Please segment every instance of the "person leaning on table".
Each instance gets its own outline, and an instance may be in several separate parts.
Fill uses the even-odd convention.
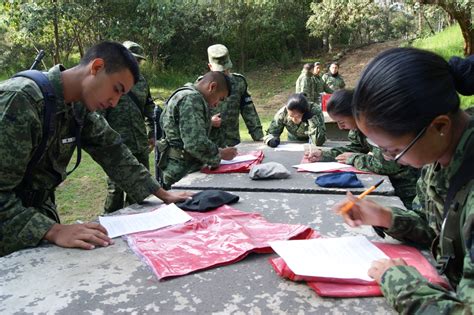
[[[368,274],[379,284],[386,299],[399,313],[450,314],[474,314],[474,162],[474,120],[460,108],[458,92],[464,95],[474,95],[474,56],[463,59],[456,57],[447,62],[441,57],[431,52],[410,48],[396,48],[381,53],[370,62],[363,72],[354,92],[353,110],[358,128],[388,156],[402,164],[423,168],[421,177],[417,184],[417,194],[409,211],[394,207],[388,208],[367,199],[360,200],[348,193],[348,200],[355,201],[355,206],[343,216],[346,223],[353,227],[363,225],[376,226],[379,233],[385,233],[401,241],[432,249],[440,271],[446,275],[455,291],[449,291],[424,279],[417,270],[409,266],[401,259],[386,259],[373,262]],[[334,211],[340,211],[347,200],[334,206]]]
[[[303,93],[297,93],[291,95],[288,100],[286,105],[281,108],[275,115],[268,129],[264,138],[264,143],[271,147],[277,147],[280,142],[280,135],[286,127],[288,133],[288,141],[299,141],[310,142],[316,145],[322,145],[326,140],[326,131],[323,114],[320,105],[312,102],[308,102],[307,99]]]
[[[102,42],[89,49],[78,65],[70,69],[66,69],[61,65],[56,65],[45,74],[54,89],[56,100],[56,114],[52,118],[55,122],[54,134],[49,135],[47,146],[44,153],[31,172],[28,178],[24,176],[33,155],[42,139],[43,117],[45,113],[45,104],[43,95],[37,85],[29,79],[21,77],[14,78],[0,82],[0,257],[24,248],[36,246],[44,240],[62,247],[73,247],[87,249],[113,244],[104,227],[96,223],[75,224],[69,225],[61,224],[55,203],[55,189],[67,176],[66,168],[70,161],[76,146],[76,130],[79,130],[81,145],[115,182],[136,200],[142,200],[152,193],[167,203],[182,201],[189,198],[190,194],[186,192],[176,193],[168,192],[161,187],[145,167],[139,163],[122,141],[118,133],[111,129],[103,117],[99,116],[95,111],[115,106],[121,96],[129,91],[139,78],[138,64],[132,54],[121,44],[113,42]],[[75,120],[82,121],[82,129],[73,128]]]

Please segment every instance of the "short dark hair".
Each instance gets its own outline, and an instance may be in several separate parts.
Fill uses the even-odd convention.
[[[303,67],[305,70],[309,70],[308,71],[313,69],[314,68],[314,64],[310,63],[306,63],[306,65],[305,63]]]
[[[353,90],[340,89],[334,92],[329,99],[327,103],[327,112],[330,114],[340,116],[349,117],[353,116],[352,108]]]
[[[203,83],[216,82],[218,90],[222,90],[225,88],[227,92],[227,96],[231,96],[230,95],[232,91],[230,78],[223,72],[221,71],[210,71],[205,74],[202,77],[199,81],[198,84],[202,82]]]
[[[465,91],[472,94],[474,90],[474,59],[463,59],[463,66],[456,67],[454,63],[451,67],[443,58],[432,52],[413,48],[394,48],[381,53],[370,62],[364,70],[354,90],[353,103],[353,112],[356,120],[362,115],[369,126],[379,128],[392,135],[411,134],[421,131],[425,127],[438,115],[458,112],[460,105],[459,97],[456,91],[456,85],[469,86]],[[455,83],[457,79],[461,83]]]
[[[290,96],[285,107],[289,110],[295,110],[303,114],[309,111],[309,104],[304,94],[305,93],[297,93],[290,95]]]
[[[81,59],[79,65],[84,66],[88,64],[93,60],[97,58],[103,59],[105,63],[105,70],[107,74],[118,72],[128,68],[132,74],[134,79],[134,83],[138,82],[140,74],[139,67],[135,57],[131,53],[131,52],[120,43],[111,41],[104,41],[89,48],[85,54]]]

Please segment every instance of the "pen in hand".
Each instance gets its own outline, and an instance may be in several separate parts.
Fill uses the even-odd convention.
[[[377,182],[377,183],[370,187],[365,191],[358,196],[357,197],[358,199],[362,199],[377,188],[377,187],[381,185],[384,180],[384,178]],[[350,201],[343,206],[339,213],[340,214],[344,214],[348,212],[353,207],[355,203],[352,201]]]

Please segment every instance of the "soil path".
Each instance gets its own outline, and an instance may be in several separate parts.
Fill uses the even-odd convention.
[[[400,45],[400,41],[388,41],[386,42],[373,44],[360,48],[349,51],[340,61],[341,73],[346,83],[346,87],[354,87],[363,69],[371,59],[379,53],[383,51]]]
[[[295,81],[301,70],[301,65],[295,65],[295,66],[285,70],[265,69],[248,75],[252,81],[259,81],[261,88],[250,92],[256,92],[252,95],[257,106],[257,111],[262,115],[273,115],[286,101],[289,95],[294,93],[294,80],[285,87],[276,82],[282,82],[278,79],[283,75],[288,76],[290,75],[295,77]],[[339,61],[340,65],[340,72],[346,83],[346,88],[353,88],[355,85],[363,69],[369,61],[379,53],[387,49],[400,46],[400,41],[389,41],[381,43],[377,43],[351,50]],[[320,60],[331,60],[332,57],[328,55],[321,58]]]

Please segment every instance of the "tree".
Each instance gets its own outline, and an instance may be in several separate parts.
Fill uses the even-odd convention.
[[[449,0],[420,0],[419,3],[424,4],[436,5],[442,8],[459,24],[464,41],[464,55],[466,56],[474,54],[474,27],[472,19],[472,11],[473,7],[472,0],[459,0],[455,1]]]

